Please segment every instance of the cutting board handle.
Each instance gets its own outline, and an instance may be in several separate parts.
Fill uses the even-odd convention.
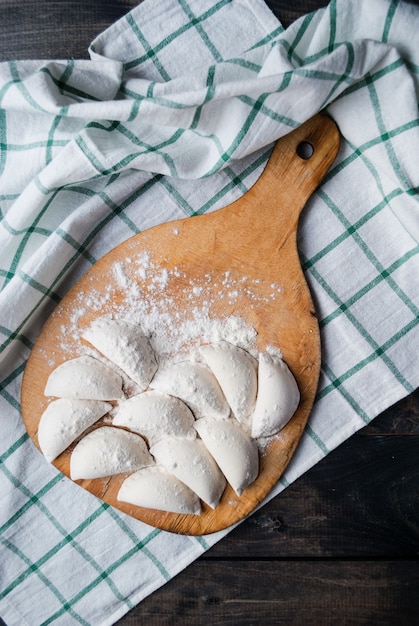
[[[265,238],[267,232],[283,232],[295,229],[301,212],[307,200],[321,182],[337,155],[340,140],[339,131],[333,120],[325,115],[319,114],[278,140],[272,152],[266,168],[256,183],[243,197],[228,207],[229,213],[233,212],[240,221],[251,224],[250,238],[254,239],[257,230],[264,233]],[[238,231],[245,237],[246,227],[242,228],[236,221]]]
[[[265,187],[269,187],[273,182],[278,189],[278,178],[281,179],[280,188],[276,195],[280,198],[292,197],[294,206],[298,205],[297,198],[301,202],[300,210],[324,177],[335,159],[339,148],[339,131],[334,121],[325,115],[318,114],[277,142],[274,148],[262,179]]]

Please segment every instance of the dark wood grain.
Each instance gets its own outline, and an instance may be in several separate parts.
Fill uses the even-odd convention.
[[[118,626],[212,625],[217,626],[273,624],[327,626],[332,625],[417,626],[419,620],[419,392],[415,392],[383,413],[368,426],[352,437],[185,570],[118,621]],[[87,47],[94,37],[137,4],[137,0],[0,0],[0,59],[88,58]],[[267,0],[268,5],[286,26],[301,15],[326,5],[324,0]]]
[[[140,0],[0,0],[0,60],[24,59],[77,58],[88,58],[88,47],[90,42],[107,27],[139,4]],[[296,0],[284,2],[278,0],[266,2],[281,20],[283,27],[287,26],[301,15],[326,5],[327,1],[307,0]]]
[[[0,60],[27,59],[88,58],[88,47],[93,38],[139,3],[135,0],[82,0],[0,0]]]
[[[251,558],[341,558],[393,558],[397,557],[416,558],[419,550],[419,460],[415,458],[419,449],[419,435],[392,435],[368,436],[358,433],[318,464],[309,472],[215,546],[207,555],[216,558],[231,558],[238,550],[241,555]]]
[[[121,626],[178,626],[208,625],[213,626],[260,626],[264,625],[329,626],[333,625],[410,626],[418,624],[417,593],[419,586],[419,570],[416,563],[411,561],[320,561],[237,560],[221,563],[217,561],[196,562],[188,569],[189,575],[176,578],[142,604],[140,613],[133,611],[117,624]]]

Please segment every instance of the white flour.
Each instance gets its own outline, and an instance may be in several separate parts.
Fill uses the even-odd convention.
[[[79,320],[89,311],[101,315],[105,307],[107,317],[124,319],[137,323],[149,340],[160,364],[169,359],[199,358],[197,349],[201,344],[219,341],[223,339],[256,355],[256,330],[236,314],[220,319],[212,317],[211,312],[214,296],[234,305],[243,292],[253,301],[261,302],[274,299],[282,292],[278,285],[271,285],[271,292],[263,299],[254,288],[261,281],[247,278],[234,279],[228,271],[217,280],[209,271],[199,277],[191,278],[176,267],[169,271],[154,264],[148,252],[143,252],[134,257],[115,262],[112,267],[105,290],[100,292],[94,289],[89,290],[88,294],[81,292],[70,316],[70,327],[63,327],[61,349],[67,351],[66,337],[70,336],[75,340],[80,340]],[[182,311],[177,310],[167,290],[172,278],[180,279],[182,300],[185,304]],[[118,305],[114,304],[116,292],[123,295]]]
[[[197,383],[197,371],[206,370],[211,377],[216,376],[220,385],[226,397],[226,411],[215,415],[214,424],[210,424],[207,437],[214,437],[218,430],[236,423],[226,419],[230,414],[238,419],[224,452],[227,474],[233,472],[232,483],[238,493],[254,479],[258,472],[257,454],[263,455],[271,437],[252,441],[250,437],[250,427],[244,419],[252,415],[257,392],[257,361],[251,357],[258,357],[256,330],[239,315],[214,316],[214,300],[226,302],[234,310],[239,308],[243,293],[250,305],[270,302],[281,294],[281,287],[273,283],[267,296],[260,296],[261,279],[236,278],[228,271],[219,276],[208,270],[203,275],[191,277],[184,271],[176,267],[170,270],[155,264],[148,252],[144,251],[132,257],[117,261],[111,267],[108,275],[102,277],[107,287],[100,291],[93,285],[84,292],[80,292],[67,318],[69,322],[61,326],[60,349],[71,359],[74,355],[74,341],[80,354],[85,355],[93,354],[99,360],[110,359],[122,380],[125,395],[101,421],[110,424],[115,416],[115,426],[101,429],[101,433],[89,437],[118,433],[118,424],[129,429],[130,424],[123,422],[124,410],[137,394],[150,386],[153,390],[165,371],[171,372],[170,380],[177,388],[161,391],[183,400],[190,407],[192,391],[207,405],[203,415],[211,415],[213,404],[213,386]],[[137,345],[140,340],[126,322],[134,322],[147,338],[141,337],[156,358],[147,374],[147,382],[132,383],[135,378],[128,370],[124,359],[133,352],[133,358],[143,350]],[[92,449],[84,448],[82,439],[76,449],[80,451],[72,472],[73,478],[90,477]],[[196,492],[211,506],[215,507],[225,487],[224,477],[221,482],[216,480],[217,494],[207,493],[211,486],[204,481]],[[224,340],[230,348],[211,362],[198,350],[202,344],[215,344]],[[204,445],[199,439],[179,436],[176,432],[176,445],[189,446]],[[106,454],[97,457],[95,462],[101,472],[107,472],[109,468],[103,466],[112,438],[107,438]],[[238,401],[249,388],[251,392],[243,417],[238,409],[242,407]],[[237,459],[247,458],[251,446],[253,462],[251,467],[241,465]],[[281,357],[280,348],[269,346],[265,349],[269,354]],[[229,458],[231,444],[238,449],[236,460]],[[116,471],[126,471],[126,466],[114,460]],[[160,410],[154,409],[153,415],[149,415],[150,421],[158,420]],[[178,379],[173,376],[171,365],[181,370]],[[167,438],[162,436],[152,448],[163,445]],[[189,402],[180,393],[186,384]],[[184,480],[191,474],[189,465],[185,465]],[[86,317],[94,323],[86,330]],[[253,356],[241,354],[237,348],[242,348]],[[175,468],[182,459],[175,457],[173,461]],[[168,425],[171,433],[176,425],[174,421]],[[133,361],[132,371],[137,370],[137,362]],[[234,387],[234,396],[225,392]],[[195,418],[200,416],[197,410],[192,408]],[[219,416],[228,420],[220,425]],[[220,380],[227,376],[228,386]],[[250,381],[248,374],[249,367],[253,373]],[[182,366],[189,367],[187,376]],[[175,302],[172,293],[180,297]],[[165,449],[163,459],[169,455]],[[110,327],[116,329],[113,336]],[[227,358],[231,352],[235,358]],[[129,434],[123,429],[123,437]],[[93,345],[82,342],[83,338]]]

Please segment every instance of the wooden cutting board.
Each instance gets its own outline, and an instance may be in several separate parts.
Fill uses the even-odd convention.
[[[283,473],[297,446],[311,410],[317,386],[321,360],[319,330],[313,303],[300,265],[296,242],[297,227],[301,210],[335,159],[339,145],[339,131],[329,117],[318,115],[279,140],[262,175],[254,186],[241,198],[227,207],[215,212],[159,225],[129,239],[100,259],[66,295],[45,324],[31,353],[24,373],[21,396],[22,414],[28,433],[37,446],[38,422],[49,401],[44,395],[45,384],[51,371],[61,363],[82,353],[79,336],[69,329],[84,329],[95,317],[117,312],[126,300],[124,284],[135,285],[170,310],[174,319],[183,320],[194,314],[192,304],[185,296],[186,285],[205,284],[205,290],[195,289],[193,306],[198,306],[200,298],[204,298],[210,318],[224,320],[229,316],[238,316],[257,331],[256,347],[263,352],[269,345],[279,348],[298,383],[301,394],[300,405],[289,424],[260,451],[260,476],[239,498],[229,486],[215,510],[204,504],[201,515],[180,515],[147,509],[119,502],[116,497],[124,475],[101,479],[77,481],[82,487],[112,506],[155,527],[178,533],[197,535],[218,531],[237,522],[252,512],[269,493]],[[71,448],[55,460],[54,465],[68,477]],[[154,272],[140,272],[130,260],[144,254]],[[162,290],[156,288],[156,271],[171,278]],[[236,287],[234,297],[227,297],[222,287],[227,283]],[[116,270],[122,266],[124,270],[123,281]]]

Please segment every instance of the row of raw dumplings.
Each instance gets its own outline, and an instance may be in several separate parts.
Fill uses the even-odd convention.
[[[159,367],[150,343],[138,325],[122,320],[98,318],[83,335],[83,340],[109,360],[108,364],[87,354],[65,362],[50,373],[44,394],[55,398],[42,414],[38,429],[38,443],[45,457],[51,462],[78,439],[70,458],[70,475],[73,480],[98,478],[115,474],[133,472],[122,482],[117,499],[139,506],[178,513],[201,513],[201,500],[215,509],[228,482],[239,496],[257,477],[259,470],[258,438],[274,435],[282,429],[293,415],[299,403],[300,395],[295,379],[282,359],[267,353],[260,353],[257,360],[248,352],[226,341],[200,346],[202,362],[184,361]],[[117,368],[137,384],[138,393],[126,398],[123,389],[123,378]],[[112,418],[112,425],[105,425],[83,434],[108,413]]]

